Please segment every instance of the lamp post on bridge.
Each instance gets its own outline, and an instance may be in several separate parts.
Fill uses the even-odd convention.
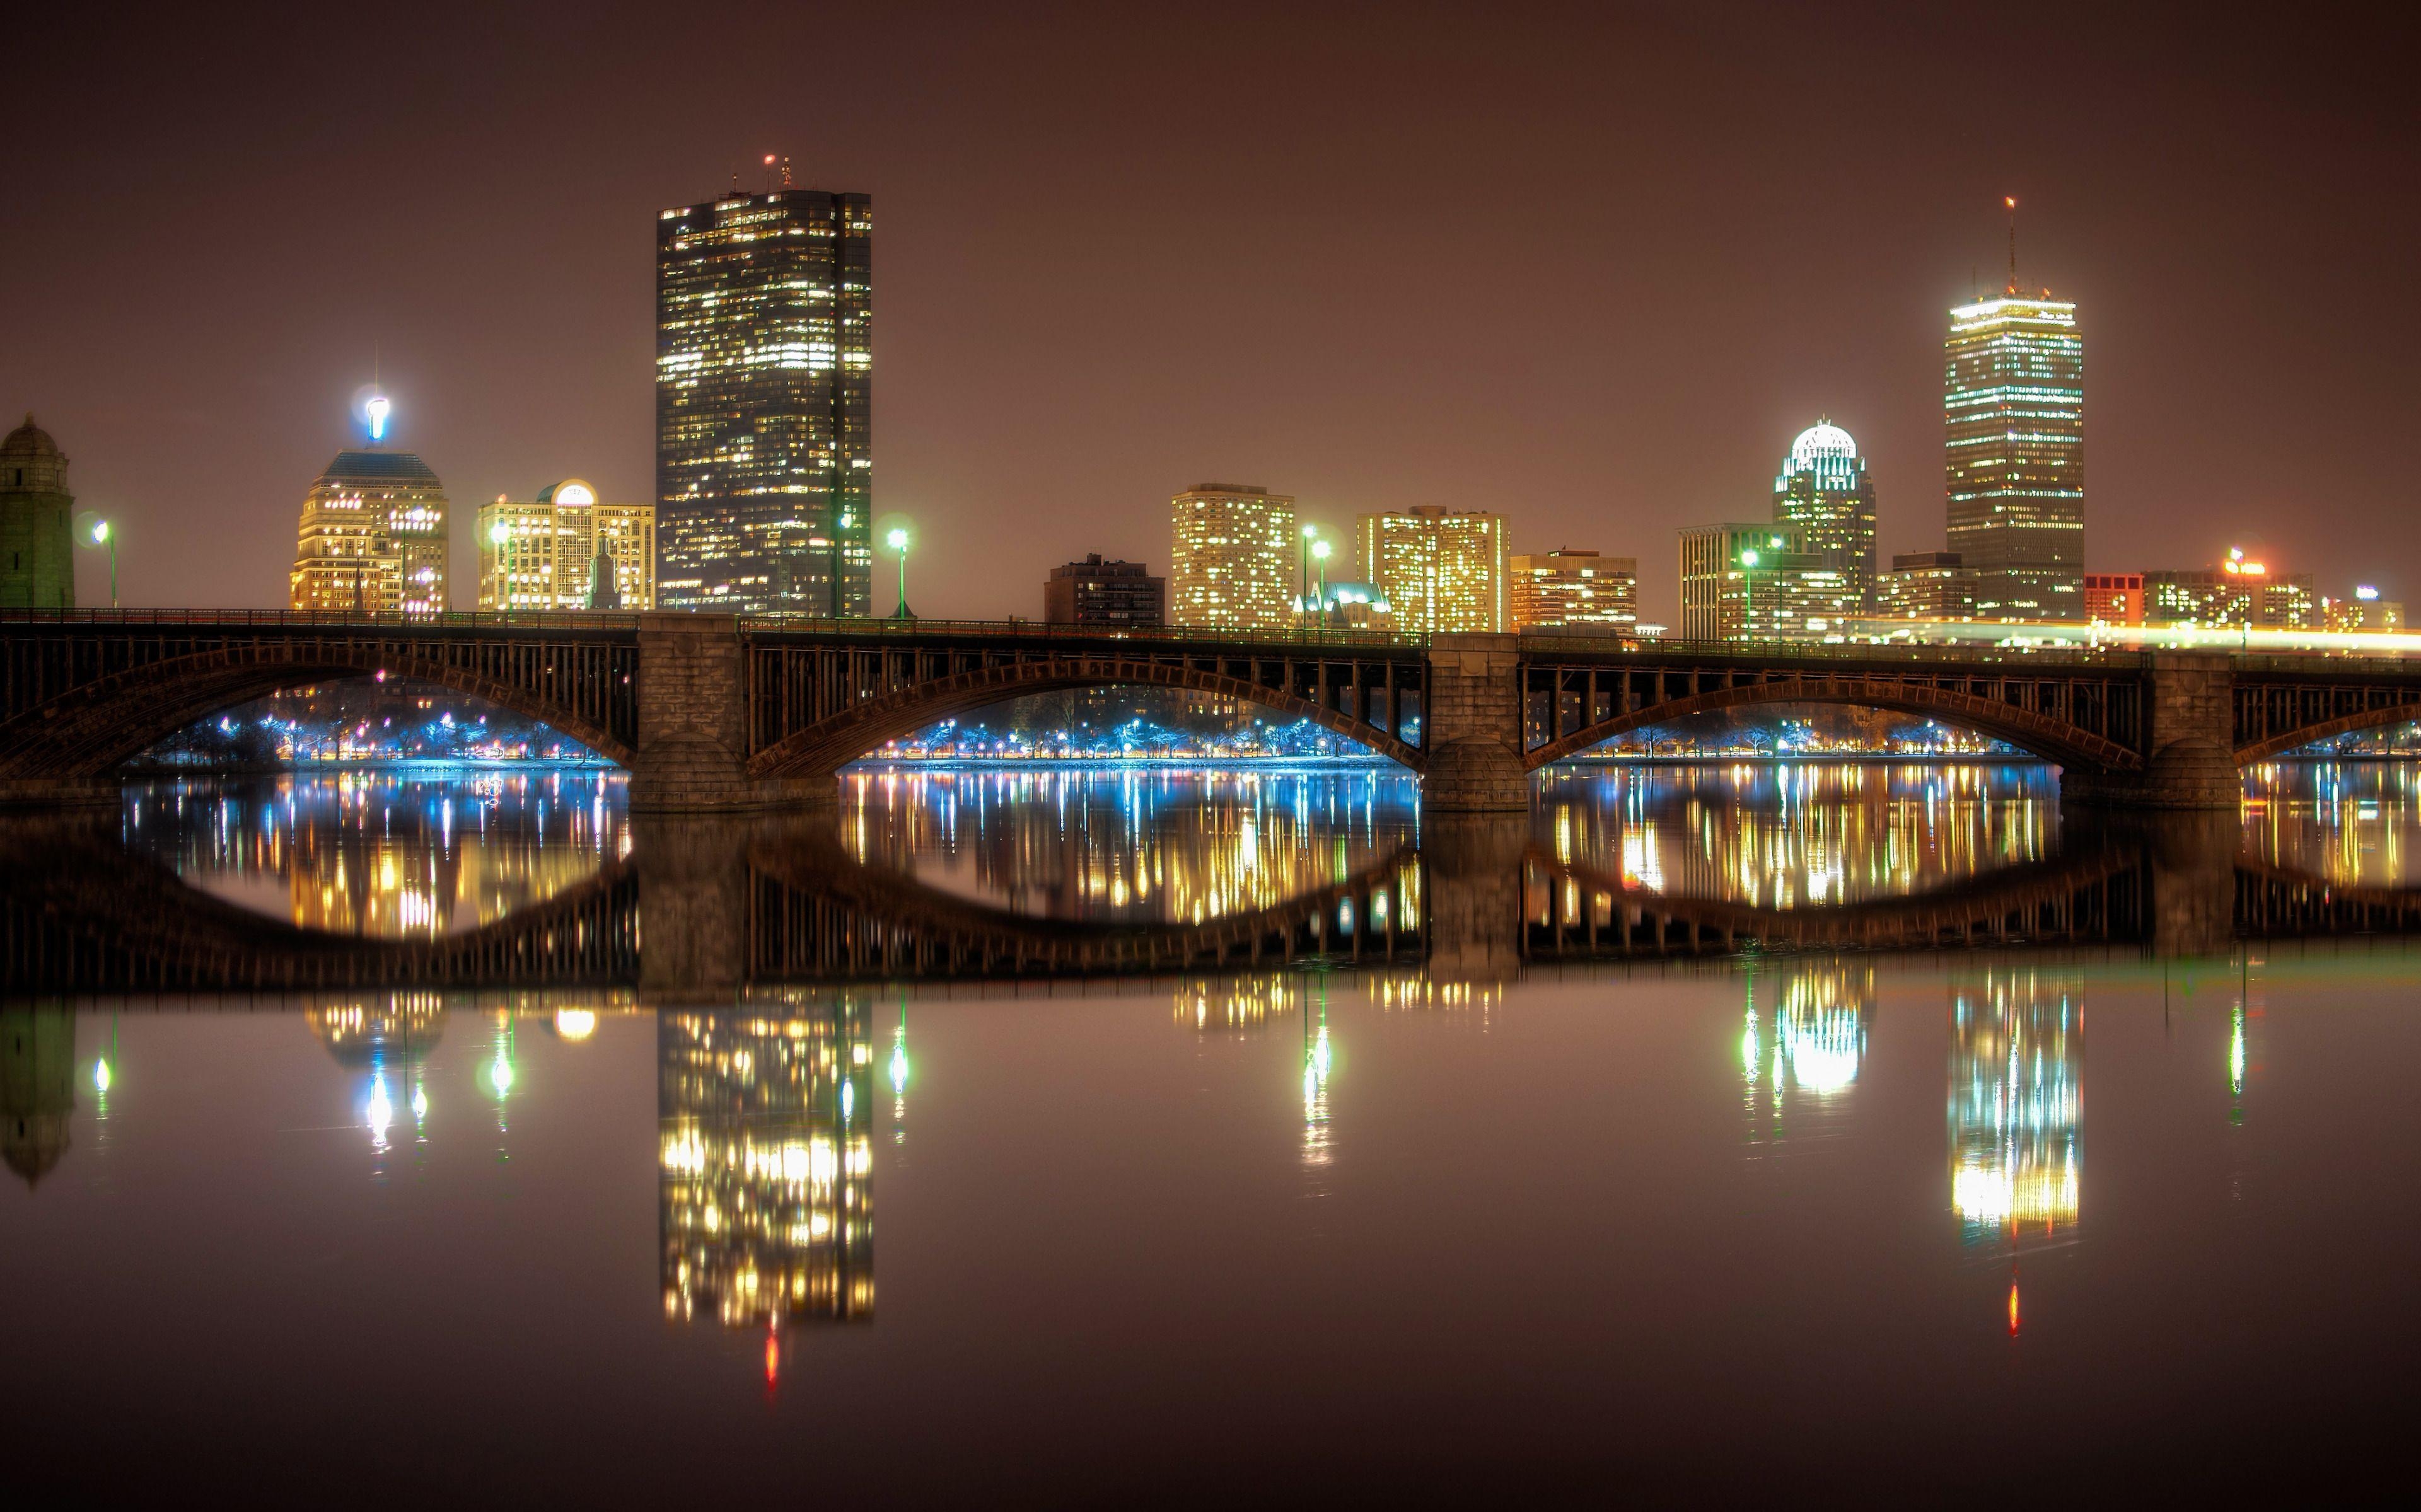
[[[894,527],[887,533],[886,543],[897,555],[898,564],[898,593],[897,608],[892,618],[902,621],[912,620],[915,617],[908,606],[905,596],[905,570],[911,541],[910,533],[903,527]]]
[[[1311,553],[1316,565],[1316,589],[1313,600],[1314,627],[1324,627],[1326,623],[1325,581],[1325,564],[1332,552],[1331,543],[1324,539],[1315,539],[1311,546]]]
[[[1312,545],[1317,536],[1316,526],[1306,523],[1301,526],[1299,539],[1298,567],[1297,623],[1299,629],[1305,627],[1309,592],[1309,557]]]
[[[106,519],[87,513],[77,522],[77,535],[81,544],[97,549],[106,549],[108,561],[110,607],[114,610],[119,607],[117,538],[113,526]]]
[[[1740,558],[1743,572],[1744,587],[1744,610],[1742,640],[1745,642],[1754,642],[1754,573],[1760,560],[1760,553],[1754,547],[1742,552]]]

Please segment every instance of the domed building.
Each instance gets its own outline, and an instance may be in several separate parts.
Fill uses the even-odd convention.
[[[299,611],[431,614],[448,609],[448,501],[437,475],[416,455],[374,445],[340,451],[307,491],[299,523],[297,558],[289,576],[289,607]]]
[[[1801,529],[1805,553],[1822,557],[1843,574],[1840,602],[1825,606],[1832,616],[1852,616],[1873,613],[1878,568],[1875,491],[1851,434],[1823,417],[1795,438],[1773,489],[1774,522]]]
[[[38,427],[30,412],[22,425],[0,441],[0,608],[73,608],[74,597],[71,517],[74,502],[66,486],[67,459],[50,435]]]
[[[539,491],[534,500],[521,503],[503,496],[478,509],[476,527],[480,557],[477,606],[482,610],[650,610],[655,607],[655,506],[605,504],[595,487],[581,478],[567,478]]]

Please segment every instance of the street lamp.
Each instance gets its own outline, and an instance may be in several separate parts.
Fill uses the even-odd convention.
[[[1299,546],[1298,609],[1298,627],[1302,625],[1306,609],[1309,582],[1309,553],[1312,544],[1317,539],[1317,526],[1306,523],[1301,526]]]
[[[1745,587],[1742,640],[1754,640],[1754,571],[1760,560],[1759,552],[1752,548],[1743,551],[1741,554]]]
[[[910,546],[910,533],[903,527],[894,527],[886,534],[886,544],[898,557],[898,600],[893,618],[905,621],[914,618],[907,603],[905,596],[905,570]]]
[[[1327,606],[1325,600],[1325,564],[1332,553],[1331,543],[1324,539],[1316,539],[1311,545],[1311,553],[1315,561],[1317,577],[1314,602],[1315,624],[1324,623]]]
[[[110,603],[113,610],[119,607],[118,600],[117,541],[114,530],[107,520],[92,516],[85,522],[81,530],[82,543],[92,548],[106,549],[109,564]]]

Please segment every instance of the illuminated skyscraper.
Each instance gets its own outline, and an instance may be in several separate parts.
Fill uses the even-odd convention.
[[[478,607],[482,609],[617,609],[642,611],[655,608],[655,507],[600,503],[594,488],[581,479],[566,479],[542,491],[527,504],[500,498],[477,510],[476,534],[480,555]]]
[[[1564,547],[1548,553],[1514,554],[1509,561],[1510,629],[1571,627],[1627,631],[1636,625],[1636,558],[1603,556],[1594,550]]]
[[[1172,498],[1172,554],[1168,584],[1168,621],[1173,625],[1230,630],[1285,629],[1298,622],[1299,542],[1294,498],[1250,486],[1205,482]]]
[[[1356,548],[1364,581],[1377,587],[1389,602],[1398,632],[1421,636],[1467,631],[1502,631],[1510,626],[1509,555],[1505,517],[1490,511],[1418,507],[1358,516]]]
[[[658,226],[657,492],[663,536],[660,596],[664,608],[865,616],[871,613],[872,548],[870,196],[787,188],[663,211]]]
[[[2084,508],[2083,359],[2073,304],[2021,295],[2016,277],[2013,235],[2010,277],[2003,296],[1954,308],[1945,351],[1947,547],[1960,553],[1976,580],[1976,613],[1980,617],[2076,620],[2083,618]]]
[[[1773,487],[1774,522],[1799,528],[1808,552],[1825,558],[1844,572],[1839,601],[1828,607],[1836,618],[1873,613],[1877,579],[1876,507],[1874,488],[1851,435],[1823,419],[1796,437]]]
[[[448,610],[448,502],[440,479],[416,454],[387,450],[375,439],[367,448],[342,450],[308,490],[301,516],[296,560],[289,575],[289,606],[299,611],[432,614]],[[375,398],[374,433],[383,438],[386,401]]]

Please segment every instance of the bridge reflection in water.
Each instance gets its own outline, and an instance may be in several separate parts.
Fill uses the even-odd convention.
[[[2411,930],[2421,919],[2421,897],[2370,852],[2302,837],[2273,805],[2234,814],[2066,815],[2023,782],[1962,795],[1955,784],[1868,774],[1835,782],[1882,784],[1869,802],[1812,803],[1769,769],[1741,782],[1765,791],[1660,790],[1652,777],[1612,778],[1596,793],[1552,783],[1536,816],[1416,815],[1405,787],[1330,782],[1319,812],[1303,788],[1161,790],[1146,803],[1130,777],[1064,791],[1058,806],[977,781],[943,792],[867,783],[861,801],[835,816],[625,817],[582,796],[563,870],[543,899],[471,927],[385,935],[331,931],[315,900],[274,918],[180,877],[195,844],[91,818],[13,817],[0,824],[0,982],[9,990],[92,991],[614,987],[675,1004],[747,986],[1228,975],[1304,968],[1421,973],[1431,985],[1504,983],[1536,969],[1759,950],[2051,944],[2208,956],[2241,939]],[[260,847],[251,828],[206,802],[195,822],[241,860]],[[341,867],[377,872],[393,845],[365,832]],[[291,875],[320,875],[314,856],[345,847],[279,841]],[[370,892],[339,912],[365,931],[378,928],[383,901]],[[2357,796],[2332,834],[2370,834]],[[443,858],[403,853],[415,876]]]

